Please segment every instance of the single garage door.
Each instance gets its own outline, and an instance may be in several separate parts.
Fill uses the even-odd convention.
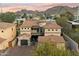
[[[28,40],[21,40],[21,45],[28,45]]]

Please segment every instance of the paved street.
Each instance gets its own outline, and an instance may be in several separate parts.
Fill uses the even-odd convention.
[[[34,46],[23,46],[19,47],[16,47],[8,49],[2,56],[5,56],[3,55],[8,56],[32,56],[33,54]]]

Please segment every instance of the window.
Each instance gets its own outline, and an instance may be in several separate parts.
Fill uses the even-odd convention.
[[[3,30],[2,32],[4,32]]]

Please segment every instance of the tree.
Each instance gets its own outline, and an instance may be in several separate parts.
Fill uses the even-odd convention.
[[[66,26],[67,21],[70,21],[74,19],[73,13],[72,15],[70,12],[66,12],[64,13],[63,13],[59,15],[60,17],[55,16],[54,18],[60,26],[64,26],[62,27]]]
[[[74,15],[72,13],[68,12],[66,12],[65,15],[68,19],[68,20],[73,21],[74,19]]]
[[[44,42],[46,43],[39,44],[36,49],[35,51],[35,55],[42,56],[68,56],[79,55],[77,53],[69,50],[61,50],[57,48],[55,48],[57,47],[49,42]]]
[[[7,12],[5,13],[1,13],[0,16],[0,20],[4,22],[10,22],[11,23],[15,21],[16,15],[15,13],[11,12]]]
[[[27,14],[25,12],[22,17],[22,18],[26,18],[27,20]]]

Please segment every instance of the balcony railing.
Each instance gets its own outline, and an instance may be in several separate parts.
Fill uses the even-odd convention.
[[[39,31],[35,30],[32,30],[31,33],[33,35],[42,35],[43,33]]]

